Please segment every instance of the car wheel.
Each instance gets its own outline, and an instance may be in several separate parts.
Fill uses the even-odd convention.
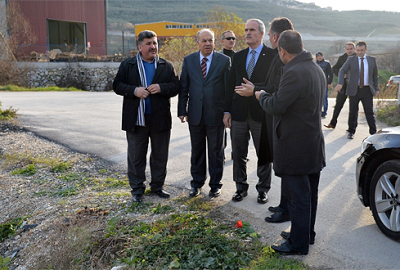
[[[370,195],[371,209],[376,223],[382,232],[387,236],[397,241],[400,241],[400,164],[400,160],[391,160],[385,162],[378,167],[373,176],[370,188]]]

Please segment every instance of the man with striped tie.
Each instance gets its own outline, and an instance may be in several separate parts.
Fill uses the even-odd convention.
[[[179,95],[178,110],[178,116],[182,123],[188,121],[191,141],[191,171],[192,179],[191,184],[190,197],[195,197],[199,195],[202,187],[205,183],[207,173],[206,166],[206,145],[208,148],[208,160],[210,180],[209,183],[210,188],[209,197],[218,197],[221,193],[224,156],[224,126],[223,121],[225,90],[225,84],[228,75],[230,64],[230,58],[220,53],[214,51],[214,32],[209,29],[202,29],[197,34],[197,43],[199,47],[199,51],[191,54],[184,58],[180,80],[182,88]]]
[[[162,198],[170,198],[169,194],[163,190],[166,173],[170,135],[172,123],[170,108],[170,98],[177,95],[180,89],[179,79],[172,64],[164,59],[158,57],[158,46],[156,32],[145,30],[138,35],[138,46],[139,52],[136,57],[130,58],[122,62],[113,83],[113,89],[115,93],[124,97],[123,103],[122,130],[126,131],[128,146],[128,177],[134,202],[141,202],[145,189],[145,169],[149,138],[151,143],[150,167],[151,175],[150,186],[152,193]]]

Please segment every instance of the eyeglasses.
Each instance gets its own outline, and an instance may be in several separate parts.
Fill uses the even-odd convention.
[[[229,40],[235,40],[237,38],[233,37],[227,37],[224,39]]]

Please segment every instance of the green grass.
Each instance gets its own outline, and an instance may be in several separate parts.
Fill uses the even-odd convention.
[[[65,88],[61,88],[56,86],[40,87],[32,88],[22,87],[14,85],[9,85],[1,86],[0,84],[0,91],[10,91],[14,92],[29,91],[83,91],[73,87]]]
[[[21,217],[15,218],[14,219],[8,222],[1,224],[0,225],[0,242],[2,242],[6,239],[13,236],[17,233],[17,231],[22,224],[25,219],[26,221],[27,217],[25,216]]]
[[[11,175],[20,175],[29,176],[33,175],[37,172],[38,168],[37,166],[33,164],[30,164],[21,168],[16,169],[11,172]]]
[[[72,166],[72,165],[70,161],[60,161],[58,162],[50,168],[50,171],[53,172],[64,172],[71,168]]]
[[[387,107],[385,107],[378,111],[376,115],[378,120],[385,123],[389,126],[400,126],[400,107],[396,105],[395,106]]]
[[[18,109],[13,109],[11,106],[9,109],[3,110],[1,108],[2,104],[0,100],[0,120],[10,120],[17,117],[17,113]]]

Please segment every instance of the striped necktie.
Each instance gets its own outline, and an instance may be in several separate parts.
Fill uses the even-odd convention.
[[[248,64],[247,71],[248,78],[250,79],[254,69],[255,65],[255,55],[256,51],[254,50],[253,49],[250,53],[252,54],[251,58]]]
[[[208,59],[204,57],[202,60],[201,67],[202,72],[203,76],[203,80],[204,79],[206,78],[207,68],[207,63],[205,63],[209,60]]]

